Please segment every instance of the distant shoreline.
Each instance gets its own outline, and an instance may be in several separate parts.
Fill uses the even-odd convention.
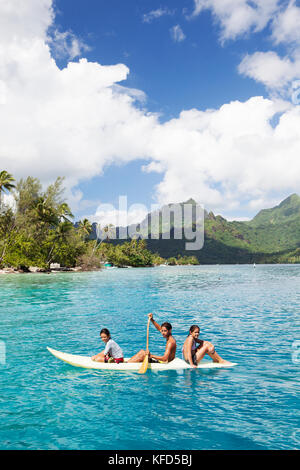
[[[69,268],[57,270],[43,271],[44,270],[30,271],[26,271],[10,268],[0,269],[0,275],[21,274],[39,274],[44,275],[48,274],[71,273],[82,273],[97,272],[109,270],[112,268],[103,268],[87,270],[84,270],[76,268]],[[237,263],[227,264],[220,263],[216,264],[206,264],[192,265],[194,264],[186,265],[168,265],[162,266],[171,268],[178,267],[188,267],[227,266],[250,266],[254,268],[254,269],[259,266],[299,266],[300,263],[259,263],[255,266],[251,263]],[[135,269],[142,268],[155,268],[162,267],[160,264],[155,266],[151,266],[137,267],[127,266],[119,267],[115,266],[114,269],[118,269],[135,268]]]
[[[0,269],[0,274],[49,274],[53,273],[70,272],[88,272],[90,271],[85,271],[81,269],[75,268],[68,268],[57,270],[53,269],[48,271],[37,268],[34,270],[25,271],[21,269],[7,268],[2,268],[4,269]],[[102,269],[93,269],[95,270],[90,270],[93,271],[99,271]]]

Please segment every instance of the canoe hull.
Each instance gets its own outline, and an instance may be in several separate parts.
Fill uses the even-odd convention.
[[[48,351],[57,358],[73,366],[90,369],[113,371],[137,371],[141,368],[141,363],[128,363],[126,362],[118,364],[114,363],[103,363],[92,361],[90,357],[66,353],[47,347]],[[174,360],[166,364],[153,363],[149,363],[149,369],[158,371],[165,370],[174,370],[191,369],[192,367],[180,358],[175,358]],[[202,369],[208,369],[223,368],[234,367],[235,363],[226,364],[226,365],[206,361],[199,364],[197,368]]]

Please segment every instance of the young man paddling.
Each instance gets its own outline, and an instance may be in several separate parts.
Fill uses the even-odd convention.
[[[149,351],[141,350],[131,358],[127,362],[143,362],[144,358],[148,352],[149,362],[165,362],[167,363],[175,359],[176,351],[176,342],[172,335],[172,327],[170,323],[166,322],[160,325],[154,320],[152,312],[148,316],[155,327],[162,335],[166,340],[166,346],[164,355],[160,356],[152,354],[151,355]]]

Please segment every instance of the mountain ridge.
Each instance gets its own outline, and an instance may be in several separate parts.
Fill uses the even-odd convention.
[[[159,253],[162,257],[167,258],[171,256],[196,256],[200,263],[208,264],[221,263],[300,262],[300,196],[295,193],[282,200],[277,206],[259,211],[250,221],[229,221],[221,215],[216,215],[212,212],[204,211],[204,245],[202,249],[193,251],[185,249],[186,238],[174,239],[174,232],[183,227],[177,227],[171,222],[171,239],[162,239],[166,227],[160,224],[157,239],[148,237],[150,229],[148,223],[152,213],[148,214],[138,226],[141,230],[141,238],[146,238],[148,247],[151,251]],[[185,204],[192,204],[194,211],[197,204],[191,197],[185,202],[174,204],[182,209]],[[115,244],[121,243],[125,240],[109,240]],[[194,217],[193,222],[194,229],[198,222]],[[165,207],[169,207],[174,205],[171,203],[162,207],[159,212]]]

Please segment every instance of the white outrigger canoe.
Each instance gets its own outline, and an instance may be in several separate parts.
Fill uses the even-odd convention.
[[[129,359],[124,358],[124,363],[117,364],[115,363],[102,363],[93,361],[90,357],[66,353],[55,350],[47,346],[48,351],[57,358],[73,366],[77,367],[100,370],[119,371],[137,371],[141,368],[141,363],[129,363],[125,361]],[[179,358],[175,358],[174,360],[166,364],[160,363],[149,363],[149,369],[154,370],[173,370],[192,369],[192,367],[183,360]],[[206,369],[227,368],[235,366],[237,363],[221,364],[208,361],[203,361],[196,367],[199,369]]]

